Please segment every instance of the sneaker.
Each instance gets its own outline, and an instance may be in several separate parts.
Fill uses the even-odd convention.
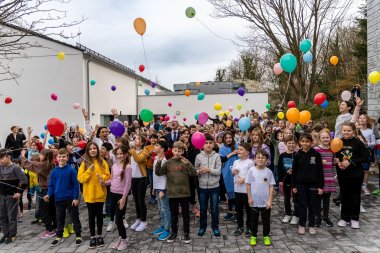
[[[257,242],[257,238],[253,236],[251,236],[250,239],[250,245],[252,246],[256,246]]]
[[[365,213],[366,211],[363,206],[364,205],[360,204],[360,213]]]
[[[160,226],[160,227],[153,231],[152,234],[155,235],[159,235],[165,231],[163,226]]]
[[[263,236],[264,245],[266,246],[270,246],[272,244],[271,241],[271,240],[269,236],[265,236],[264,238]]]
[[[346,225],[350,224],[344,220],[341,219],[337,224],[337,226],[342,227],[346,227]]]
[[[288,223],[291,221],[292,217],[292,216],[289,215],[285,215],[285,216],[282,220],[283,223]]]
[[[238,227],[234,232],[234,236],[240,236],[242,233],[244,229],[242,227]]]
[[[135,230],[139,225],[141,222],[140,218],[139,220],[138,218],[130,227],[131,230]]]
[[[114,222],[112,221],[110,221],[106,229],[107,232],[112,232],[113,231],[115,227],[114,226]]]
[[[203,237],[205,233],[205,229],[199,228],[198,235],[199,237]]]
[[[135,230],[136,232],[140,232],[144,231],[147,227],[147,222],[145,221],[141,221],[139,225]]]
[[[366,185],[363,185],[362,188],[362,193],[367,196],[371,194]]]
[[[175,241],[177,237],[177,234],[175,234],[171,233],[167,240],[168,243],[171,243]]]
[[[359,221],[351,220],[351,228],[355,229],[359,229],[360,228]]]
[[[6,235],[5,237],[4,235],[0,240],[0,244],[4,243],[7,239]]]
[[[97,238],[93,237],[90,239],[90,244],[89,248],[92,249],[96,248],[97,246]]]
[[[322,220],[320,218],[316,218],[315,225],[315,227],[321,227],[322,223]]]
[[[74,234],[75,232],[73,228],[73,225],[72,224],[68,224],[67,229],[68,227],[68,233],[70,234]]]
[[[62,243],[64,239],[62,238],[56,237],[54,241],[51,243],[51,247],[53,247],[57,246]]]
[[[299,226],[298,230],[298,234],[303,235],[305,234],[305,227]]]
[[[245,227],[244,231],[245,230],[244,236],[245,234],[245,237],[250,237],[251,236],[251,232],[249,228]]]
[[[223,220],[226,221],[232,221],[233,219],[233,214],[232,213],[228,213],[224,216]]]
[[[53,231],[46,231],[42,234],[41,238],[44,239],[56,237],[56,233],[53,229]]]
[[[170,232],[165,230],[159,235],[160,236],[156,239],[159,241],[163,241],[167,240],[170,235]]]
[[[233,221],[236,222],[237,222],[237,214],[234,214],[233,217]]]
[[[197,214],[199,211],[199,210],[196,205],[192,205],[191,210],[193,214]]]
[[[13,242],[16,238],[14,235],[13,237],[9,237],[5,240],[5,244],[9,244]]]
[[[291,225],[297,225],[299,221],[299,218],[296,216],[292,216],[292,218],[290,222]]]
[[[315,227],[310,227],[309,230],[309,234],[311,235],[315,235],[317,232]]]
[[[213,230],[214,238],[220,239],[218,238],[221,238],[221,234],[219,230],[220,229],[215,229]]]
[[[120,244],[122,239],[120,238],[122,237],[119,237],[116,243],[110,248],[115,249],[117,250]]]
[[[124,219],[123,222],[125,228],[128,229],[129,228],[129,224],[128,224],[127,220]]]
[[[83,241],[81,237],[77,237],[75,241],[75,245],[78,246],[82,245],[83,243]]]
[[[39,219],[36,219],[32,221],[31,224],[34,225],[39,223]]]
[[[105,243],[104,244],[104,239],[100,236],[98,236],[97,239],[97,247],[103,247]]]
[[[128,247],[128,243],[125,239],[121,239],[121,241],[117,249],[118,251],[122,251],[126,249]]]
[[[68,229],[69,228],[65,227],[63,233],[63,238],[68,238],[70,235],[68,231]]]
[[[323,218],[323,223],[328,227],[333,227],[333,224],[329,218]]]
[[[187,244],[191,243],[191,239],[189,235],[190,234],[184,234],[184,238],[182,239],[184,239],[184,243]]]

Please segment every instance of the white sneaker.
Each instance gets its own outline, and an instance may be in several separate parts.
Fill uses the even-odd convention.
[[[348,223],[344,220],[340,220],[337,225],[337,226],[342,227],[346,227],[347,224],[350,224]]]
[[[299,221],[299,218],[295,216],[292,216],[290,223],[292,225],[297,225]]]
[[[134,224],[133,223],[130,227],[131,230],[134,230],[140,225],[141,221],[140,219],[137,219]]]
[[[112,221],[110,221],[106,229],[107,232],[112,232],[113,231],[115,227],[114,226],[114,222]]]
[[[129,227],[129,225],[127,221],[125,220],[123,222],[124,224],[124,226],[127,230]]]
[[[283,223],[289,223],[292,218],[292,216],[286,215],[282,220]]]
[[[145,222],[141,221],[139,225],[135,230],[136,232],[140,232],[144,231],[147,227],[147,222]]]
[[[351,228],[355,229],[359,229],[360,228],[359,221],[351,220]]]
[[[361,203],[360,205],[360,213],[365,213],[366,211],[362,205]]]
[[[363,185],[362,188],[362,193],[367,196],[369,196],[371,194],[366,185]]]

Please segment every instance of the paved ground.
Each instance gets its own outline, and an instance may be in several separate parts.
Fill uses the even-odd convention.
[[[236,237],[232,234],[237,224],[222,221],[220,226],[223,237],[219,239],[211,238],[211,230],[203,239],[196,236],[199,224],[199,219],[191,215],[191,230],[192,244],[185,244],[179,240],[173,243],[159,242],[150,234],[158,224],[159,218],[157,207],[149,205],[148,213],[150,228],[143,232],[127,231],[127,236],[130,242],[127,252],[182,252],[226,252],[230,253],[237,252],[318,252],[380,252],[380,242],[379,238],[380,224],[380,198],[372,196],[364,197],[363,202],[366,212],[361,214],[360,220],[361,230],[354,230],[349,227],[339,229],[336,225],[332,228],[323,227],[318,230],[318,234],[314,236],[308,235],[301,236],[297,234],[297,227],[281,223],[283,212],[282,198],[276,196],[273,206],[271,228],[273,246],[263,246],[260,231],[258,239],[258,245],[254,247],[249,246],[249,239],[244,237]],[[30,224],[33,218],[34,210],[25,212],[23,222],[19,224],[19,233],[17,238],[12,244],[0,246],[0,253],[26,252],[35,253],[64,252],[112,252],[110,244],[114,242],[118,236],[116,231],[112,233],[104,232],[106,247],[98,249],[89,249],[89,232],[86,208],[83,204],[80,208],[80,217],[83,228],[83,238],[85,242],[82,246],[76,247],[74,243],[74,236],[66,239],[64,243],[54,248],[50,248],[51,240],[40,239],[40,234],[43,230],[43,226]],[[133,201],[131,198],[127,211],[129,225],[134,221]],[[339,217],[339,208],[332,203],[331,220],[336,224]],[[221,204],[221,218],[226,214],[226,206]],[[377,182],[377,178],[372,176],[373,184]]]

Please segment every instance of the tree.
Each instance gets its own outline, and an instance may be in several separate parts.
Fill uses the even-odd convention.
[[[356,30],[355,28],[356,39],[353,45],[352,55],[357,59],[356,71],[356,75],[359,80],[359,83],[364,84],[367,82],[367,14],[366,5],[360,6],[360,11],[361,17],[356,18]]]

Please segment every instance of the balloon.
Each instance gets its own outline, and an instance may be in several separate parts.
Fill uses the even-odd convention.
[[[293,101],[289,101],[287,105],[288,105],[288,108],[295,108],[296,107],[296,103]]]
[[[326,99],[326,95],[323,93],[319,93],[315,95],[314,99],[314,103],[317,105],[321,105]]]
[[[300,50],[304,53],[308,52],[311,48],[312,47],[312,43],[310,39],[305,39],[301,41],[300,46]]]
[[[140,64],[138,68],[140,72],[143,72],[145,70],[145,66],[141,64],[141,66]]]
[[[172,103],[170,102],[168,102],[168,106],[171,107],[172,105]]]
[[[280,75],[283,71],[283,70],[280,63],[276,63],[274,66],[273,70],[276,75]]]
[[[205,98],[205,94],[203,93],[199,93],[198,96],[198,100],[203,100]]]
[[[267,102],[266,107],[268,110],[271,108],[271,105],[268,103]]]
[[[5,100],[5,104],[9,104],[13,102],[11,101],[13,101],[11,97],[6,97]]]
[[[91,80],[90,83],[92,86],[96,84],[96,81],[95,80]]]
[[[169,121],[170,120],[170,116],[168,115],[167,114],[164,118],[164,121]]]
[[[123,124],[122,122],[121,124],[121,122],[117,120],[118,121],[113,121],[109,126],[110,132],[116,137],[121,137],[124,133],[125,132],[125,128]]]
[[[288,54],[283,55],[280,60],[280,63],[283,70],[288,73],[291,73],[296,69],[297,65],[297,61],[296,57],[292,54],[290,53],[286,53]]]
[[[63,52],[59,52],[57,55],[57,57],[59,60],[63,60],[65,58],[65,54]]]
[[[177,116],[175,115],[173,115],[173,119],[176,120],[177,118]]]
[[[48,140],[48,144],[52,145],[53,143],[54,145],[54,138],[53,140],[52,138]]]
[[[306,52],[303,56],[303,60],[306,61],[304,62],[308,64],[312,62],[313,58],[313,56],[311,52],[310,51]]]
[[[291,108],[289,109],[288,109],[286,113],[286,117],[289,122],[294,124],[298,122],[300,115],[300,113],[298,109],[296,108]]]
[[[327,99],[321,104],[321,106],[323,109],[327,107],[329,103]]]
[[[230,114],[230,112],[228,110],[223,113],[227,116],[231,115]]]
[[[57,101],[58,97],[57,94],[53,93],[51,95],[51,99],[55,101]]]
[[[59,137],[60,136],[64,133],[65,128],[64,124],[60,119],[56,118],[50,118],[47,123],[47,126],[48,130],[51,134],[51,135]]]
[[[245,89],[241,87],[237,90],[237,92],[240,96],[244,96],[245,92]]]
[[[143,122],[143,124],[145,127],[149,125],[149,122]]]
[[[310,122],[311,117],[311,113],[309,111],[305,110],[303,110],[302,112],[301,110],[299,117],[299,122],[302,124],[306,124],[309,120]]]
[[[194,147],[198,149],[202,149],[206,141],[206,139],[203,133],[197,131],[197,132],[194,133],[191,138],[191,142]]]
[[[331,151],[335,153],[339,152],[342,148],[343,147],[343,143],[341,139],[339,138],[335,138],[331,140],[330,145]]]
[[[44,128],[46,131],[47,129],[47,125],[45,123]]]
[[[225,112],[221,111],[217,114],[221,117],[224,117],[224,113]]]
[[[250,119],[247,117],[242,117],[238,122],[239,129],[242,131],[246,131],[250,128],[251,124]]]
[[[147,109],[146,110],[145,108],[141,110],[140,113],[140,117],[144,122],[148,122],[152,121],[153,117],[153,112],[151,110]]]
[[[337,56],[332,56],[330,59],[330,63],[335,66],[338,64],[339,60]]]
[[[136,84],[141,87],[143,84],[143,82],[139,80],[138,81],[137,79]]]
[[[114,85],[112,85],[111,88],[112,91],[115,91],[116,90],[116,86]]]
[[[330,130],[330,134],[333,139],[335,135],[335,132],[331,131]]]
[[[234,118],[234,121],[237,122],[239,121],[239,118]]]
[[[205,112],[201,112],[198,117],[198,119],[197,119],[199,124],[202,125],[204,125],[206,122],[207,124],[207,122],[209,118],[208,114]]]
[[[237,108],[239,111],[242,109],[242,105],[240,104],[239,105],[238,103]]]
[[[44,139],[45,135],[46,134],[42,133],[40,135],[41,139]]]
[[[222,105],[220,103],[216,103],[214,104],[214,108],[216,111],[220,111],[222,109]]]
[[[157,84],[155,82],[151,82],[151,87],[154,88],[155,88]]]
[[[183,120],[185,123],[187,119],[185,118],[183,118]]]
[[[87,144],[86,141],[81,140],[81,141],[78,142],[78,146],[80,149],[84,149],[85,148]]]
[[[231,127],[232,123],[232,121],[231,120],[227,120],[226,122],[226,126],[229,127]]]
[[[283,119],[284,117],[285,116],[283,112],[278,112],[277,116],[279,119]]]
[[[146,23],[144,19],[142,18],[136,18],[134,21],[134,27],[136,31],[139,35],[143,36],[146,30]]]
[[[229,112],[233,112],[233,107],[231,106],[229,106],[228,109]]]
[[[188,7],[185,12],[185,13],[188,18],[192,18],[195,17],[196,13],[195,9],[192,7]]]
[[[185,96],[189,97],[191,93],[190,90],[185,90],[184,95],[185,93]]]
[[[74,103],[73,105],[73,109],[79,109],[80,108],[80,104],[78,103]]]
[[[160,117],[159,120],[162,121],[165,119],[162,117]]]
[[[198,88],[199,86],[200,88],[201,84],[200,82],[196,82],[195,86],[196,85]]]
[[[199,116],[199,113],[196,113],[194,116],[195,120],[198,120]]]
[[[144,91],[145,95],[149,96],[150,94],[150,90],[149,89],[145,89]]]
[[[373,85],[377,84],[380,80],[380,72],[376,71],[374,71],[370,73],[368,77],[368,79]]]

